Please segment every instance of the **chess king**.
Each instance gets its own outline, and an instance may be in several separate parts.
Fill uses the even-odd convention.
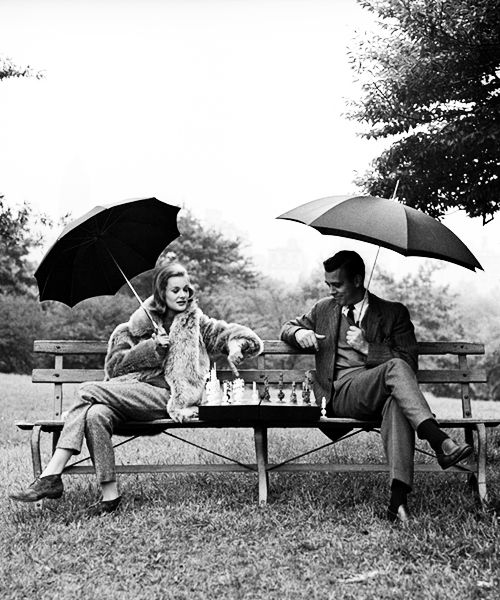
[[[342,251],[324,261],[325,281],[331,296],[319,300],[306,314],[284,323],[281,332],[281,339],[294,346],[315,351],[316,375],[314,390],[316,398],[327,398],[327,416],[363,419],[381,419],[381,436],[389,465],[391,494],[386,515],[389,521],[400,523],[409,521],[411,517],[407,504],[407,497],[413,486],[415,434],[428,442],[436,454],[439,465],[446,470],[471,454],[473,450],[470,445],[457,443],[441,431],[418,385],[416,377],[418,357],[414,328],[407,309],[402,303],[384,300],[367,291],[364,286],[365,268],[362,258],[354,251]],[[348,432],[349,428],[339,433],[328,432],[325,428],[324,433],[334,440]]]

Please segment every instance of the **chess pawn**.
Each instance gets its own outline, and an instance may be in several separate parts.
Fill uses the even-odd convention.
[[[306,377],[302,383],[302,402],[305,404],[309,404],[309,402],[311,398],[311,391],[309,388],[309,381]]]
[[[284,400],[285,395],[283,391],[283,373],[281,372],[279,376],[278,390],[278,399],[280,402]]]
[[[296,382],[294,381],[291,386],[290,401],[290,403],[297,403]]]
[[[259,395],[258,395],[256,382],[254,381],[252,385],[252,401],[258,401],[259,399]]]

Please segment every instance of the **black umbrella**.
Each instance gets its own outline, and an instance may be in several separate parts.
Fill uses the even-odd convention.
[[[345,237],[376,244],[407,256],[417,256],[441,259],[472,270],[482,269],[481,265],[467,247],[453,232],[440,222],[422,212],[407,206],[393,199],[385,199],[373,196],[331,196],[312,201],[292,209],[276,218],[295,221],[311,226],[323,234]]]
[[[128,279],[153,268],[160,254],[166,246],[180,235],[177,226],[177,214],[180,208],[152,198],[123,201],[104,206],[97,206],[81,217],[67,225],[42,260],[35,273],[41,300],[57,300],[71,307],[83,300],[94,296],[115,294],[123,285],[125,279],[140,303],[142,303]]]

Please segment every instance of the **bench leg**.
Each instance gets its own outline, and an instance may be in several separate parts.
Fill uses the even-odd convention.
[[[31,437],[31,449],[33,468],[34,476],[35,478],[39,477],[42,471],[41,462],[40,442],[41,426],[34,426],[32,430]]]
[[[55,452],[57,445],[58,442],[60,437],[61,431],[57,430],[58,431],[54,431],[52,435],[52,454]]]
[[[475,447],[474,440],[473,430],[471,426],[464,428],[464,434],[465,442],[470,445],[474,448]]]
[[[476,425],[477,431],[477,491],[480,503],[483,508],[487,505],[488,500],[487,489],[487,476],[486,469],[487,441],[486,428],[483,423],[479,423]]]
[[[267,504],[268,488],[268,474],[267,470],[268,458],[267,433],[267,427],[254,427],[254,435],[256,454],[256,460],[258,472],[259,498],[259,505],[264,506]]]

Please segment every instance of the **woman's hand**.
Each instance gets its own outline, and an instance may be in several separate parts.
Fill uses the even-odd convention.
[[[231,340],[228,345],[228,357],[231,362],[236,365],[240,363],[243,359],[242,347],[242,343],[235,340]]]
[[[242,347],[245,342],[235,341],[237,340],[233,340],[228,343],[228,363],[233,373],[237,377],[239,377],[239,373],[236,367],[243,359]]]
[[[168,348],[170,342],[169,341],[169,336],[165,330],[162,326],[159,326],[157,331],[152,336],[155,341],[157,345],[163,348]]]

